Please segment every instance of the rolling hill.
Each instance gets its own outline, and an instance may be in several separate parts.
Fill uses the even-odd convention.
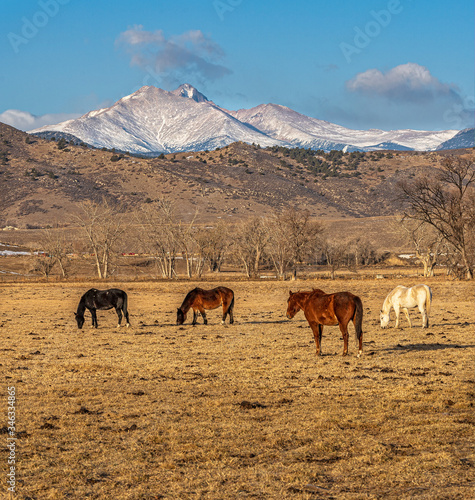
[[[328,220],[393,216],[400,208],[397,185],[399,181],[434,171],[445,152],[420,153],[391,151],[362,153],[334,151],[327,153],[277,146],[265,148],[240,142],[210,151],[163,155],[159,158],[140,158],[58,141],[33,137],[9,126],[0,124],[0,226],[31,227],[71,223],[71,215],[77,213],[79,201],[88,200],[119,202],[130,208],[152,203],[161,197],[172,199],[182,220],[190,220],[198,211],[198,219],[204,223],[221,219],[235,221],[253,215],[265,215],[291,206],[308,210],[316,217]]]

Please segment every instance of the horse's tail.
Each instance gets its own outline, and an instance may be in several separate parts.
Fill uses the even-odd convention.
[[[353,319],[353,324],[354,322],[356,340],[359,341],[362,337],[363,333],[362,329],[363,313],[363,307],[361,299],[357,296],[355,296],[355,311]]]
[[[429,328],[429,318],[431,307],[432,295],[432,291],[430,287],[426,285],[425,287],[426,289],[426,299],[425,303],[426,309],[426,323],[425,327]]]
[[[126,321],[130,324],[128,312],[128,298],[127,293],[124,292],[123,303],[122,309],[125,317]]]
[[[428,316],[430,313],[432,297],[432,291],[430,287],[426,285],[426,292],[427,290],[426,297],[426,312]]]
[[[234,294],[233,292],[232,298],[227,310],[228,313],[233,312],[234,304]]]

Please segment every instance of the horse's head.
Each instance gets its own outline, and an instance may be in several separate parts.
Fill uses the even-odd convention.
[[[77,323],[77,325],[79,329],[82,329],[83,326],[85,321],[84,315],[79,314],[74,312]]]
[[[294,292],[289,291],[288,306],[286,315],[288,319],[292,319],[297,313],[300,309],[301,308],[299,304],[297,303],[296,298],[297,293],[292,293]]]
[[[381,328],[387,328],[389,323],[390,318],[389,313],[384,313],[381,309],[380,314],[380,322]]]
[[[179,308],[177,310],[177,325],[182,325],[184,322],[186,318],[186,314]]]

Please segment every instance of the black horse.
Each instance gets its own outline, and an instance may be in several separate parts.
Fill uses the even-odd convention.
[[[108,310],[114,307],[116,310],[118,317],[118,327],[121,327],[122,311],[126,320],[126,326],[129,327],[129,317],[127,309],[127,303],[128,301],[126,292],[119,289],[98,290],[93,288],[87,291],[81,298],[75,315],[77,323],[79,329],[82,329],[85,321],[84,314],[86,308],[90,311],[92,318],[92,326],[96,328],[98,327],[96,310]]]

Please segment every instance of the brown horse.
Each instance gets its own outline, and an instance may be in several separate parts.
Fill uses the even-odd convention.
[[[362,345],[363,335],[362,328],[363,308],[361,299],[349,292],[340,292],[331,294],[327,294],[317,288],[316,290],[292,293],[290,290],[288,299],[287,318],[292,319],[301,308],[313,332],[316,344],[316,354],[318,357],[321,353],[321,343],[323,328],[324,325],[339,325],[344,341],[343,357],[348,354],[348,324],[351,319],[355,328],[356,339],[359,343],[359,347],[358,358],[362,353]]]
[[[186,315],[191,307],[193,310],[193,318],[192,325],[196,325],[198,312],[203,316],[204,324],[208,324],[205,310],[215,309],[222,304],[223,309],[222,324],[224,324],[227,315],[229,314],[230,324],[234,323],[233,313],[234,301],[234,292],[228,288],[221,286],[210,290],[205,290],[200,288],[196,288],[190,291],[186,296],[182,304],[177,310],[177,325],[183,324],[186,318]]]

